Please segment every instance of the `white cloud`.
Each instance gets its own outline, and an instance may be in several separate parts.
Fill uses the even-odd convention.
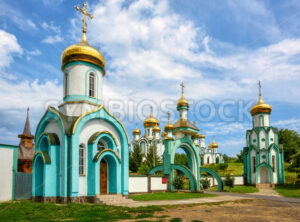
[[[60,42],[63,42],[64,41],[63,37],[62,37],[59,35],[56,35],[52,36],[48,36],[44,39],[41,41],[44,43],[52,44]]]
[[[61,30],[59,26],[55,26],[53,21],[49,22],[51,23],[42,22],[41,25],[41,27],[48,33],[48,36],[42,40],[43,43],[52,44],[58,43],[59,42],[63,42],[64,40],[64,39],[61,35]],[[51,34],[50,36],[49,34],[50,32]],[[53,33],[55,34],[52,34]]]
[[[15,54],[19,54],[19,55],[23,53],[23,49],[21,47],[18,43],[16,38],[14,35],[4,31],[5,30],[0,30],[0,70],[4,68],[9,66],[13,60],[13,55]]]

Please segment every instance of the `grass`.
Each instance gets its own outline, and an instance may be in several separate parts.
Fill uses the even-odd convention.
[[[281,195],[285,197],[298,198],[300,198],[300,186],[298,185],[289,184],[285,184],[283,185],[277,185],[275,188],[276,191]]]
[[[254,193],[259,191],[259,189],[253,186],[234,186],[234,187],[230,189],[228,186],[224,186],[224,192],[242,193]],[[218,189],[219,188],[215,186],[215,187],[210,188],[209,190],[213,191],[217,191]]]
[[[142,194],[138,194],[130,195],[130,198],[137,201],[142,201],[161,200],[176,200],[185,199],[198,198],[211,197],[218,196],[213,194],[196,193],[170,192],[157,192],[159,193]]]
[[[114,221],[122,219],[140,219],[152,217],[154,212],[163,210],[163,208],[156,206],[133,208],[119,207],[96,204],[73,204],[63,205],[52,203],[48,203],[44,204],[31,201],[16,201],[12,202],[0,203],[0,221],[61,221],[65,220],[78,221]]]
[[[208,164],[202,166],[205,167],[206,167],[211,169],[215,171],[220,175],[218,176],[235,175],[243,175],[243,163],[235,162],[229,162],[231,163],[226,163],[228,164],[228,168],[224,170],[222,170],[218,169],[218,164]]]

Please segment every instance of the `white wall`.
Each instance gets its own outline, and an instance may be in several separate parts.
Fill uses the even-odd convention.
[[[129,179],[129,193],[147,192],[148,192],[148,184],[147,180],[148,181],[146,176],[144,177],[136,177],[130,176]]]
[[[12,199],[12,193],[13,187],[12,189],[13,173],[13,155],[14,149],[2,148],[0,148],[0,176],[1,174],[0,181],[0,186],[1,184],[0,193],[0,201],[7,201]]]
[[[152,191],[159,190],[167,190],[167,184],[163,184],[162,181],[162,177],[151,177],[151,189]]]
[[[244,185],[244,183],[243,176],[232,176],[235,178],[234,183],[234,185]],[[208,178],[209,182],[210,180],[210,186],[217,186],[218,184],[217,180],[215,178],[209,177]],[[222,181],[226,180],[225,179],[225,177],[221,177]],[[206,177],[202,177],[203,180]]]

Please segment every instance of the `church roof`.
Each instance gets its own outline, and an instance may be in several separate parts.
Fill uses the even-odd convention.
[[[35,151],[35,146],[36,145],[32,144],[32,147],[28,148],[25,147],[24,143],[21,142],[19,145],[18,154],[18,159],[25,160],[33,160],[34,155]]]
[[[188,120],[181,119],[179,120],[173,124],[173,125],[175,129],[178,128],[184,127],[185,128],[191,128],[195,130],[199,131],[199,128]]]

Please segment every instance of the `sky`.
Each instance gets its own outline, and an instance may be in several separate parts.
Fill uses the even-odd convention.
[[[106,74],[103,81],[104,104],[123,122],[130,137],[136,124],[143,130],[142,122],[148,114],[152,104],[154,114],[160,121],[160,127],[163,128],[167,120],[166,112],[170,110],[172,123],[179,119],[175,104],[181,95],[180,82],[184,82],[185,97],[190,101],[189,120],[194,121],[206,136],[206,144],[211,143],[214,137],[219,146],[219,152],[233,156],[246,146],[245,134],[252,126],[249,110],[258,100],[258,81],[262,80],[262,93],[264,101],[272,106],[271,125],[280,129],[285,128],[300,131],[300,3],[296,0],[281,1],[277,0],[230,0],[226,1],[216,0],[132,0],[128,1],[116,0],[91,0],[87,2],[89,12],[94,15],[94,19],[88,20],[87,37],[89,44],[100,50],[106,59]],[[9,144],[19,144],[18,136],[23,130],[26,117],[26,110],[29,106],[32,134],[48,105],[57,106],[62,102],[62,84],[63,76],[60,58],[64,49],[80,41],[82,26],[80,13],[75,10],[75,5],[82,7],[83,1],[51,0],[1,1],[0,22],[0,143]]]

